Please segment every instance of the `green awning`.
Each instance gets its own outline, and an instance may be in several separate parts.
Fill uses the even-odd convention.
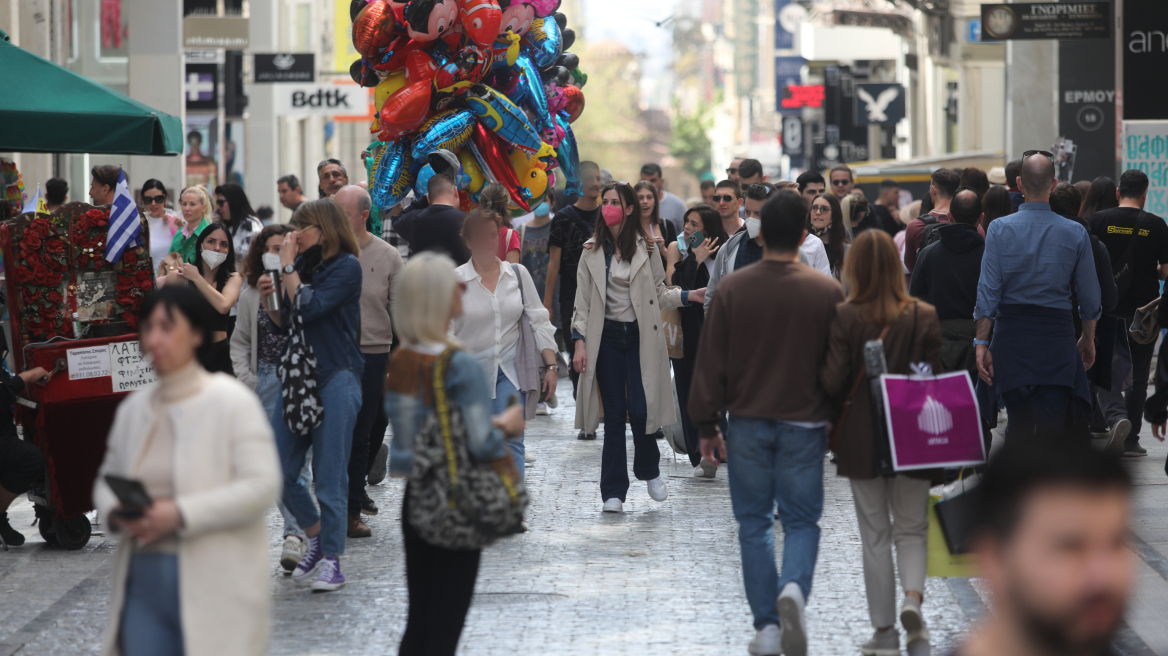
[[[10,43],[7,35],[0,31],[0,129],[0,152],[90,153],[95,154],[178,155],[184,150],[181,120],[176,117],[160,112]]]

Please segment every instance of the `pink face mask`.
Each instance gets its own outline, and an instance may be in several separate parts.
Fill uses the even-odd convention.
[[[613,227],[619,224],[624,217],[624,213],[618,205],[607,205],[602,207],[602,213],[605,223],[608,227]]]

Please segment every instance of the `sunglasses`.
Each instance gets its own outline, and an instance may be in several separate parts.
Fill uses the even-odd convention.
[[[721,202],[730,203],[735,201],[736,197],[732,195],[712,195],[712,200],[716,202]]]
[[[813,205],[810,210],[812,214],[822,214],[831,212],[831,208],[829,206],[819,205]]]
[[[1023,160],[1025,160],[1032,156],[1037,155],[1042,155],[1044,156],[1053,162],[1054,160],[1054,155],[1048,151],[1040,150],[1028,150],[1023,153]]]
[[[851,183],[851,180],[832,180],[832,185],[835,186],[844,186]]]
[[[731,167],[726,169],[727,174],[732,175],[736,175],[738,172],[738,168],[734,167]]]
[[[164,202],[166,197],[165,195],[156,195],[148,196],[144,195],[143,198],[145,204],[160,204]]]

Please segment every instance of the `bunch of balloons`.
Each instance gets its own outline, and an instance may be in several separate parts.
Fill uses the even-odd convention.
[[[371,193],[376,206],[387,212],[414,188],[417,194],[426,194],[425,182],[434,174],[426,156],[440,148],[456,153],[462,168],[458,177],[465,210],[488,181],[499,181],[510,189],[514,213],[526,213],[538,204],[555,185],[557,173],[564,176],[567,195],[580,195],[579,158],[571,125],[583,112],[586,75],[579,70],[579,58],[568,51],[576,37],[558,8],[561,0],[352,0],[353,42],[362,59],[353,62],[350,72],[357,84],[374,88],[378,115],[371,128],[379,140],[372,148]]]

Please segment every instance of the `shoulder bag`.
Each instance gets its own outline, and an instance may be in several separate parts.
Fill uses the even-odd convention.
[[[435,361],[432,378],[433,408],[415,439],[415,449],[408,487],[407,520],[423,540],[432,545],[453,550],[479,550],[500,538],[522,532],[523,515],[528,504],[528,497],[524,484],[517,474],[509,453],[503,458],[489,462],[474,462],[467,451],[467,430],[459,408],[450,404],[446,389],[446,374],[455,349],[448,349]]]
[[[833,424],[829,438],[829,448],[835,452],[838,448],[840,436],[844,422],[854,401],[856,395],[867,374],[867,369],[866,365],[862,365],[849,392],[839,416]],[[886,338],[893,324],[889,324],[884,327],[876,340],[882,341]]]
[[[280,359],[277,372],[281,385],[284,421],[295,435],[306,435],[321,424],[323,419],[323,406],[320,399],[316,376],[318,365],[311,346],[307,343],[299,306],[300,289],[296,293],[296,298],[289,308],[290,323],[289,330],[290,336],[286,350]]]

